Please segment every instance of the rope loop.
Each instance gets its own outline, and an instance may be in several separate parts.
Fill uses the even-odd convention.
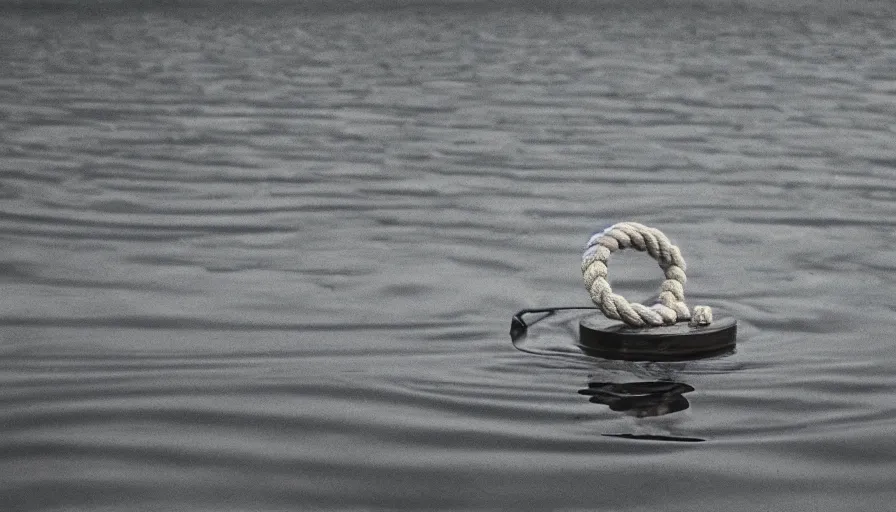
[[[688,319],[691,326],[704,326],[712,323],[712,310],[707,306],[695,306],[692,313],[684,301],[684,290],[686,265],[679,249],[661,231],[633,222],[622,222],[613,225],[592,236],[585,247],[582,264],[583,278],[592,300],[607,318],[620,320],[632,327],[648,327],[674,324]],[[651,306],[628,302],[622,295],[614,294],[607,280],[608,271],[607,264],[611,253],[628,248],[646,252],[657,261],[665,276],[657,302]]]

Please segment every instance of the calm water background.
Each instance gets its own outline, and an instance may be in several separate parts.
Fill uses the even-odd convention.
[[[213,10],[160,7],[4,10],[0,22],[0,430],[0,488],[5,510],[261,510],[357,508],[480,508],[745,511],[891,510],[896,499],[896,277],[896,12],[885,3],[803,7],[610,5],[550,7],[548,2],[533,7],[404,9],[233,5]],[[620,219],[658,226],[681,246],[690,265],[688,295],[741,322],[738,350],[725,358],[679,363],[621,363],[586,357],[575,348],[578,314],[557,315],[534,326],[518,352],[507,337],[511,312],[529,306],[588,304],[579,272],[580,248],[592,232]],[[676,413],[592,403],[583,391],[622,383],[659,381],[693,387]],[[621,253],[610,271],[616,289],[633,298],[655,292],[661,274],[646,255]]]

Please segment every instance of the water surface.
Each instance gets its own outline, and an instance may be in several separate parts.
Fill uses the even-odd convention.
[[[896,495],[896,313],[893,302],[896,255],[896,17],[884,7],[780,12],[719,4],[702,7],[640,7],[351,10],[287,8],[222,9],[8,10],[0,22],[0,378],[0,487],[9,510],[218,510],[486,508],[636,510],[890,510]],[[682,249],[689,264],[688,300],[740,321],[737,353],[708,360],[671,363],[614,362],[585,356],[575,347],[578,312],[557,315],[535,325],[516,351],[507,334],[511,313],[524,307],[589,304],[579,273],[580,249],[591,233],[622,219],[662,228]],[[634,299],[654,292],[662,276],[646,255],[621,253],[610,269],[614,289]]]

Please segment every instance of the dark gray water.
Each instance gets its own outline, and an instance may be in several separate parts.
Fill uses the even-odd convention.
[[[104,11],[8,10],[0,20],[0,429],[0,492],[4,510],[267,510],[383,508],[794,511],[891,510],[896,499],[896,253],[896,16],[885,8],[777,11],[716,5],[708,7],[552,9],[329,10],[238,8],[210,11],[163,8]],[[740,321],[739,349],[726,357],[681,363],[622,363],[587,357],[575,349],[578,314],[557,315],[534,326],[517,351],[507,335],[511,313],[526,306],[589,304],[579,273],[580,249],[591,233],[621,219],[659,227],[681,246],[689,265],[688,296]],[[646,255],[622,253],[611,268],[614,289],[634,299],[654,292],[662,276]]]

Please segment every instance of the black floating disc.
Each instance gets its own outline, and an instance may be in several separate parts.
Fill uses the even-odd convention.
[[[637,361],[667,361],[695,359],[721,354],[732,351],[736,344],[737,321],[732,318],[715,319],[709,326],[691,327],[685,321],[669,326],[634,328],[621,323],[608,324],[606,318],[599,314],[590,316],[580,321],[580,346],[587,354],[610,359]]]

